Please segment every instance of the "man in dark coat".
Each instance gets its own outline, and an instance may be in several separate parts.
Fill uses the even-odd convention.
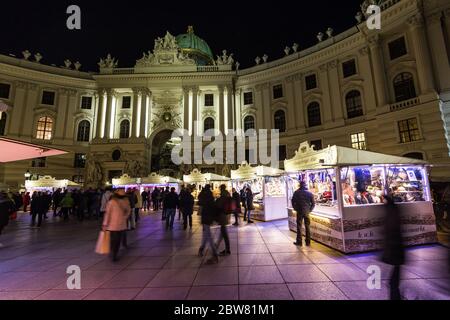
[[[394,266],[390,280],[390,300],[400,300],[401,298],[399,286],[400,286],[400,266],[404,264],[405,260],[405,255],[402,237],[401,226],[401,213],[393,198],[386,196],[385,199],[386,210],[384,234],[384,244],[382,257],[382,261],[387,264]]]
[[[211,226],[215,220],[217,215],[214,197],[212,193],[210,185],[206,185],[199,194],[198,199],[198,204],[201,208],[201,220],[203,227],[203,232],[202,241],[201,245],[199,249],[199,256],[203,256],[206,245],[210,246],[213,256],[213,257],[206,262],[209,264],[215,264],[219,262],[217,249],[214,243],[211,233]]]
[[[176,213],[176,209],[179,208],[179,197],[174,187],[172,187],[169,193],[165,195],[163,203],[163,207],[165,211],[166,215],[166,229],[173,229],[174,221]]]
[[[310,246],[311,239],[310,232],[310,219],[309,215],[313,210],[315,206],[315,202],[313,194],[307,190],[306,183],[301,180],[299,189],[295,192],[292,198],[292,205],[294,209],[297,213],[297,238],[294,244],[298,246],[302,246],[302,225],[304,220],[306,237],[305,241],[306,246]]]
[[[233,212],[234,210],[235,221],[234,226],[238,226],[239,224],[239,217],[242,212],[241,205],[241,198],[239,194],[234,187],[232,190]]]
[[[180,211],[183,213],[184,230],[186,230],[189,224],[190,229],[192,229],[192,221],[193,209],[195,200],[193,196],[192,195],[191,190],[187,188],[183,188],[182,192],[180,192]]]
[[[8,196],[5,192],[0,192],[0,236],[1,234],[3,229],[8,225],[10,217],[14,210],[14,204],[13,202]],[[0,242],[0,248],[4,246]]]

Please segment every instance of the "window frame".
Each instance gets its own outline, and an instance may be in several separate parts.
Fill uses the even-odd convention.
[[[256,119],[254,115],[246,115],[243,120],[243,127],[245,133],[248,130],[256,129]],[[246,125],[246,120],[249,118],[251,118],[253,123],[253,127],[252,128],[248,128],[247,130]]]
[[[387,52],[389,59],[389,61],[394,61],[403,57],[407,56],[409,52],[406,35],[402,35],[392,40],[387,42]],[[392,54],[391,48],[391,44],[392,44],[402,39],[403,39],[405,53],[402,54],[393,58],[391,52]]]
[[[0,95],[0,99],[3,99],[9,101],[11,99],[12,85],[10,83],[6,82],[2,82],[4,81],[0,82],[0,85],[4,85],[9,86],[8,92],[8,96],[6,97],[1,97]]]
[[[365,130],[360,132],[355,132],[350,134],[350,142],[351,148],[358,150],[367,150],[367,138]],[[360,140],[360,135],[363,135],[364,139],[365,140]],[[356,141],[353,140],[353,137],[356,136]],[[361,147],[363,143],[363,148],[361,148]],[[357,145],[357,149],[355,146],[353,145]]]
[[[121,109],[130,110],[132,107],[132,96],[126,95],[124,96],[122,96],[121,103]],[[125,100],[129,101],[129,105],[125,107],[124,104]]]
[[[56,104],[57,94],[55,90],[45,89],[43,89],[41,93],[40,105],[47,106],[56,106]],[[53,104],[48,104],[44,102],[44,97],[45,93],[52,93],[53,95]]]
[[[307,116],[306,118],[308,126],[308,128],[315,128],[323,125],[322,121],[321,104],[317,101],[312,101],[307,105],[306,110]],[[310,109],[313,104],[318,106],[319,123],[311,125],[310,110]]]
[[[317,139],[313,140],[310,140],[309,143],[310,146],[315,145],[315,149],[313,150],[318,151],[323,150],[323,139]],[[314,142],[317,142],[320,141],[320,148],[317,148],[317,145],[314,144]]]
[[[254,103],[254,96],[253,91],[247,91],[243,93],[243,102],[244,106],[253,105]],[[246,96],[250,95],[248,96],[250,96],[251,103],[247,103],[246,100]]]
[[[398,140],[400,144],[403,144],[414,143],[422,140],[422,134],[420,126],[420,122],[418,117],[412,117],[410,118],[406,118],[398,120],[397,120],[396,124],[398,135]],[[400,126],[400,123],[406,121],[407,123],[408,130],[406,131],[402,130]],[[417,128],[415,128],[411,129],[409,125],[409,120],[415,120]],[[411,131],[413,130],[417,132],[417,139],[412,141],[411,136]],[[402,134],[407,132],[408,133],[409,141],[403,141]]]
[[[315,73],[310,73],[312,74],[305,75],[304,79],[305,85],[305,91],[310,91],[318,88],[319,87],[318,82],[317,74]],[[312,77],[314,77],[315,86],[310,88],[308,88],[308,79]]]
[[[283,109],[279,109],[273,113],[273,120],[274,128],[275,130],[279,130],[279,133],[285,133],[287,130],[286,111]],[[282,119],[284,121],[278,120],[277,119],[277,114],[280,114],[281,116],[281,112],[283,116]],[[282,124],[281,128],[277,128],[277,123],[280,124]]]
[[[204,95],[204,107],[214,107],[215,105],[215,97],[213,93],[207,93],[205,94]],[[212,104],[207,104],[207,102],[210,103]],[[210,99],[212,98],[212,100],[208,100]]]
[[[83,153],[75,153],[74,156],[74,168],[78,169],[82,169],[86,168],[87,154]],[[81,156],[81,159],[77,157],[77,156]],[[84,155],[84,159],[82,159],[83,157]]]
[[[346,110],[346,116],[349,120],[364,116],[364,111],[363,96],[361,90],[357,89],[352,89],[345,93],[344,99]],[[358,93],[359,95],[359,101],[360,103],[359,108],[355,108],[357,107],[355,101],[357,101],[357,97],[356,95],[349,98],[350,93]],[[353,105],[349,106],[349,101],[351,101]],[[361,112],[356,112],[356,111],[360,111]]]
[[[129,119],[122,119],[124,120],[120,121],[119,128],[119,139],[129,139],[131,136],[131,124]],[[125,127],[124,128],[124,123],[127,123],[127,127]],[[126,128],[127,132],[124,132],[123,129],[124,129]],[[123,133],[128,133],[128,135],[127,136]]]
[[[33,168],[46,168],[47,166],[47,158],[45,157],[40,157],[38,158],[32,159],[30,167],[31,166]],[[36,165],[39,164],[41,165]]]
[[[82,97],[81,95],[80,105],[80,109],[83,110],[92,110],[93,102],[93,97],[88,95],[83,95]],[[90,104],[89,108],[84,107],[84,104],[83,103],[85,99],[90,99]]]
[[[91,128],[92,126],[90,121],[86,119],[82,119],[78,124],[77,129],[77,142],[88,142],[90,141],[91,133]],[[88,123],[88,128],[87,137],[87,141],[86,138],[86,132],[84,132],[83,137],[85,138],[80,140],[80,125],[84,123]],[[86,131],[85,127],[84,130]]]
[[[35,137],[37,140],[50,141],[53,139],[53,134],[54,126],[55,122],[53,118],[47,115],[42,115],[37,118],[35,134]],[[42,131],[40,128],[40,124],[43,124],[44,126]],[[47,140],[46,135],[48,134],[50,135]],[[48,125],[50,125],[50,129],[48,131]],[[40,137],[39,133],[42,133],[42,137]],[[42,122],[41,119],[46,119]]]
[[[276,100],[284,98],[284,88],[282,83],[280,83],[272,86],[272,96],[273,100]],[[282,93],[280,94],[282,95],[276,96],[277,91],[278,93]]]
[[[393,77],[391,82],[393,90],[394,97],[395,103],[399,103],[405,101],[417,98],[418,94],[416,86],[416,80],[413,73],[409,71],[403,71],[398,73]],[[404,78],[405,75],[410,75],[410,79],[409,77],[410,85],[412,82],[412,87],[413,91],[411,91],[411,87],[408,88],[409,94],[410,94],[407,98],[403,99],[400,95],[399,96],[397,91],[399,87],[400,86],[396,86],[396,79],[402,76],[403,79],[400,83],[405,86],[406,81]],[[405,87],[404,88],[403,86],[402,91],[404,91]],[[400,101],[399,99],[400,96]]]
[[[343,79],[346,79],[356,75],[358,75],[358,69],[357,62],[356,58],[352,58],[342,62],[341,66],[342,74]],[[352,62],[353,62],[354,72],[355,73],[349,74],[347,76],[346,72],[345,65]]]
[[[213,117],[206,117],[203,121],[203,133],[204,133],[209,130],[215,130],[216,121],[215,120]],[[212,121],[212,127],[208,126],[207,125],[207,121]],[[208,124],[211,125],[211,123]]]

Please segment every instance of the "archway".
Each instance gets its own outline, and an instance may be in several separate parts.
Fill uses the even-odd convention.
[[[165,175],[173,177],[177,177],[179,173],[179,167],[172,162],[171,156],[173,148],[177,142],[171,139],[173,131],[168,129],[166,129],[157,133],[152,140],[151,153],[151,172],[156,172],[162,175]]]

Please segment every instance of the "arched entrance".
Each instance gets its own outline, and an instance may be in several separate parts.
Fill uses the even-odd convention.
[[[156,172],[160,174],[173,177],[177,177],[179,173],[179,167],[173,163],[171,157],[172,150],[176,142],[171,139],[173,131],[174,130],[166,129],[157,133],[154,137],[152,141],[151,152],[151,172]]]

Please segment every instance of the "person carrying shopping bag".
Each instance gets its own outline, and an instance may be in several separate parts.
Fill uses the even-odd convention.
[[[128,197],[123,189],[119,189],[112,196],[110,200],[107,204],[103,222],[102,230],[110,233],[110,242],[111,258],[113,262],[118,261],[118,254],[120,247],[121,242],[125,232],[127,229],[127,222],[129,218],[131,213],[131,209]]]

